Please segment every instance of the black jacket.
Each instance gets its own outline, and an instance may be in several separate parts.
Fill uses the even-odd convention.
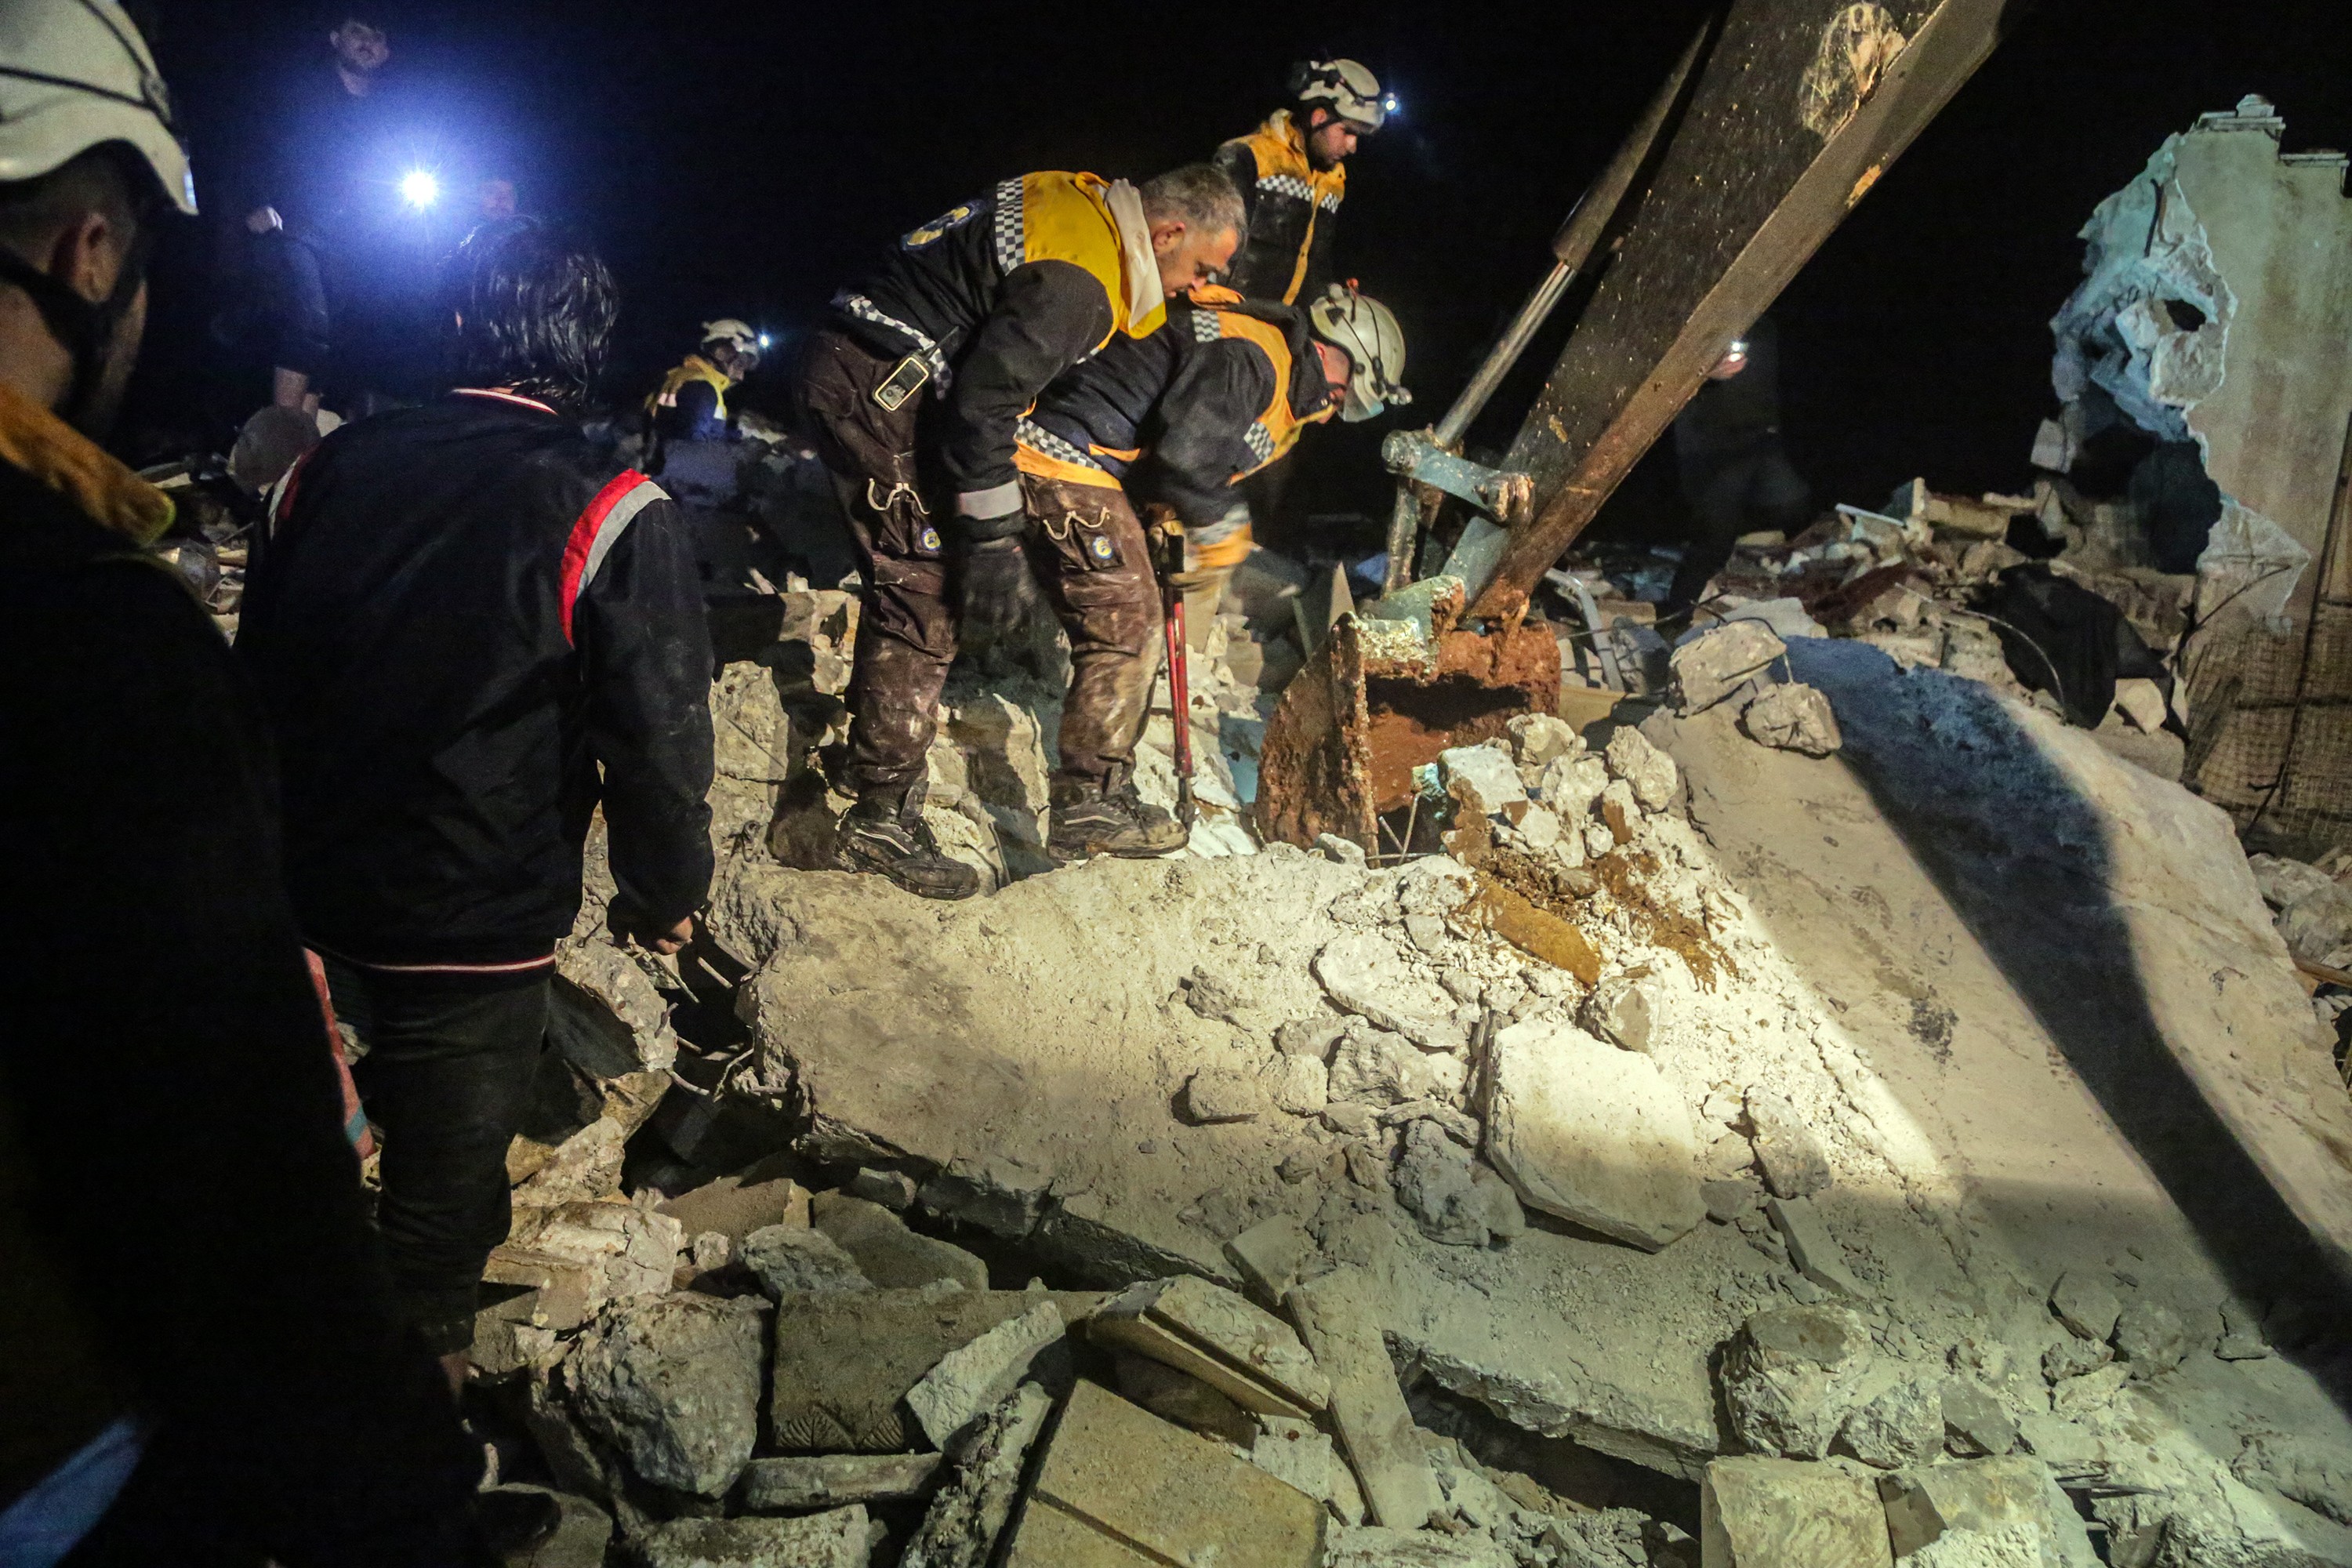
[[[1119,339],[1049,385],[1022,425],[1025,463],[1045,453],[1103,471],[1122,482],[1136,500],[1168,504],[1188,528],[1223,521],[1243,500],[1234,483],[1289,448],[1300,425],[1329,416],[1328,387],[1302,313],[1287,307],[1244,303],[1228,290],[1204,289],[1170,304],[1168,323],[1143,339]]]
[[[577,916],[583,837],[601,798],[624,911],[648,929],[667,929],[701,905],[712,868],[706,797],[714,769],[707,696],[712,659],[692,543],[674,505],[654,482],[600,456],[572,424],[538,405],[489,394],[455,394],[434,404],[372,417],[340,429],[289,472],[272,508],[272,534],[246,589],[239,638],[281,742],[290,889],[311,943],[362,965],[505,966],[546,958]]]
[[[1242,195],[1248,225],[1246,240],[1231,270],[1231,286],[1246,298],[1286,303],[1310,301],[1320,296],[1333,278],[1333,255],[1339,212],[1346,193],[1344,166],[1317,170],[1307,156],[1304,135],[1292,122],[1289,111],[1281,111],[1250,134],[1223,143],[1213,157],[1214,165],[1231,180]]]
[[[455,1563],[467,1500],[480,1466],[430,1359],[400,1346],[352,1151],[324,1023],[280,880],[271,761],[262,720],[230,649],[182,584],[49,486],[0,464],[0,526],[12,566],[13,607],[0,621],[0,859],[8,867],[12,960],[0,975],[0,1507],[24,1487],[25,1442],[46,1422],[54,1440],[107,1416],[88,1350],[124,1381],[121,1393],[160,1419],[146,1461],[101,1531],[121,1561],[190,1562],[224,1543],[297,1567]],[[72,1305],[61,1319],[38,1308],[42,1294]]]
[[[1119,230],[1108,211],[1105,183],[1094,175],[1048,172],[1010,180],[903,237],[881,268],[832,301],[843,329],[881,353],[923,358],[932,374],[924,394],[940,400],[933,458],[961,516],[994,517],[1018,512],[1020,497],[1013,456],[1015,423],[1053,378],[1120,333],[1147,334],[1164,320],[1156,272],[1145,290],[1156,303],[1135,320],[1129,309]]]

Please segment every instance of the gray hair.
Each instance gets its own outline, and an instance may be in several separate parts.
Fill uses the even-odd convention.
[[[1241,195],[1226,174],[1208,163],[1195,163],[1166,172],[1143,184],[1139,193],[1147,219],[1152,223],[1180,221],[1197,233],[1213,235],[1229,229],[1240,237],[1246,238],[1247,219]]]

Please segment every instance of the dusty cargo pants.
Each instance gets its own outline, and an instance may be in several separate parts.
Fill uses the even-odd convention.
[[[801,395],[849,525],[863,592],[850,688],[849,785],[859,795],[902,791],[923,777],[940,691],[957,647],[940,533],[918,487],[916,449],[919,415],[929,388],[888,411],[872,397],[896,364],[838,331],[815,332],[801,371]]]
[[[815,333],[802,372],[802,395],[849,522],[865,591],[850,687],[849,784],[859,795],[902,790],[923,777],[940,692],[957,648],[950,574],[940,529],[919,486],[917,454],[919,395],[888,412],[871,396],[896,364],[837,331]],[[1115,789],[1129,773],[1156,670],[1161,604],[1142,528],[1122,490],[1024,477],[1028,561],[1072,643],[1073,678],[1061,724],[1061,774]]]
[[[1060,773],[1065,778],[1116,789],[1129,774],[1160,661],[1162,603],[1143,527],[1123,490],[1024,475],[1022,481],[1029,524],[1025,543],[1030,563],[1068,636],[1073,672],[1058,732]]]

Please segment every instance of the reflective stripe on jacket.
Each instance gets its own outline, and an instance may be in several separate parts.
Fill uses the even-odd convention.
[[[1248,238],[1231,272],[1233,287],[1245,297],[1290,303],[1318,296],[1329,279],[1332,240],[1346,184],[1344,165],[1318,171],[1307,157],[1305,135],[1285,110],[1277,111],[1253,133],[1223,142],[1213,160],[1241,191],[1249,222]]]

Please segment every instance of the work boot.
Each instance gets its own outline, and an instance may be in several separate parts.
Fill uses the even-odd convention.
[[[936,900],[961,900],[977,892],[980,879],[975,869],[943,855],[922,816],[923,788],[917,784],[901,792],[879,791],[865,795],[845,815],[839,826],[836,862],[843,869],[880,874],[908,891]]]
[[[1052,781],[1048,854],[1060,865],[1104,854],[1125,858],[1152,858],[1183,847],[1189,840],[1188,830],[1161,807],[1142,802],[1130,781],[1108,789],[1097,781],[1057,777]]]

